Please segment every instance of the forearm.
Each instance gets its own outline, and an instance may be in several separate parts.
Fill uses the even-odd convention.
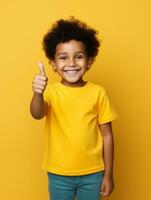
[[[103,141],[104,145],[103,150],[103,156],[105,167],[105,174],[103,175],[108,176],[112,176],[113,174],[113,168],[114,152],[114,144],[113,135],[111,134],[109,135],[103,136]]]
[[[30,110],[31,114],[35,119],[39,119],[43,118],[43,117],[45,114],[45,102],[43,98],[43,94],[37,93],[35,91],[30,105]]]

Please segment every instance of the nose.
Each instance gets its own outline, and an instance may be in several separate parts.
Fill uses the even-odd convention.
[[[69,60],[69,64],[68,62],[69,66],[74,66],[75,64],[75,59],[74,58],[70,58]]]

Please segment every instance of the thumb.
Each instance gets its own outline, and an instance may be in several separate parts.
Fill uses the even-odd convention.
[[[39,61],[38,63],[38,67],[40,71],[40,74],[46,76],[46,75],[43,63]]]
[[[101,193],[103,195],[105,195],[106,191],[105,192],[106,188],[105,190],[105,184],[102,183],[101,188],[100,194]]]

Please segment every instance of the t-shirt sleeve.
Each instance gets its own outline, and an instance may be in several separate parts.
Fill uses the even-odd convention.
[[[46,101],[50,107],[51,102],[50,99],[50,90],[49,85],[47,85],[45,90],[44,91],[43,95],[44,101]]]
[[[103,87],[99,94],[98,101],[98,124],[101,124],[109,122],[117,118],[118,116],[113,106],[110,101],[105,89]]]

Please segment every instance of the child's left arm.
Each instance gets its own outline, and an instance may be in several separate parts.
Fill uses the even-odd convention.
[[[107,122],[109,123],[99,124],[99,127],[102,135],[103,143],[103,156],[105,167],[105,171],[101,186],[100,191],[102,195],[107,196],[111,193],[114,188],[113,171],[113,167],[114,149],[114,144],[112,128],[111,122]]]

